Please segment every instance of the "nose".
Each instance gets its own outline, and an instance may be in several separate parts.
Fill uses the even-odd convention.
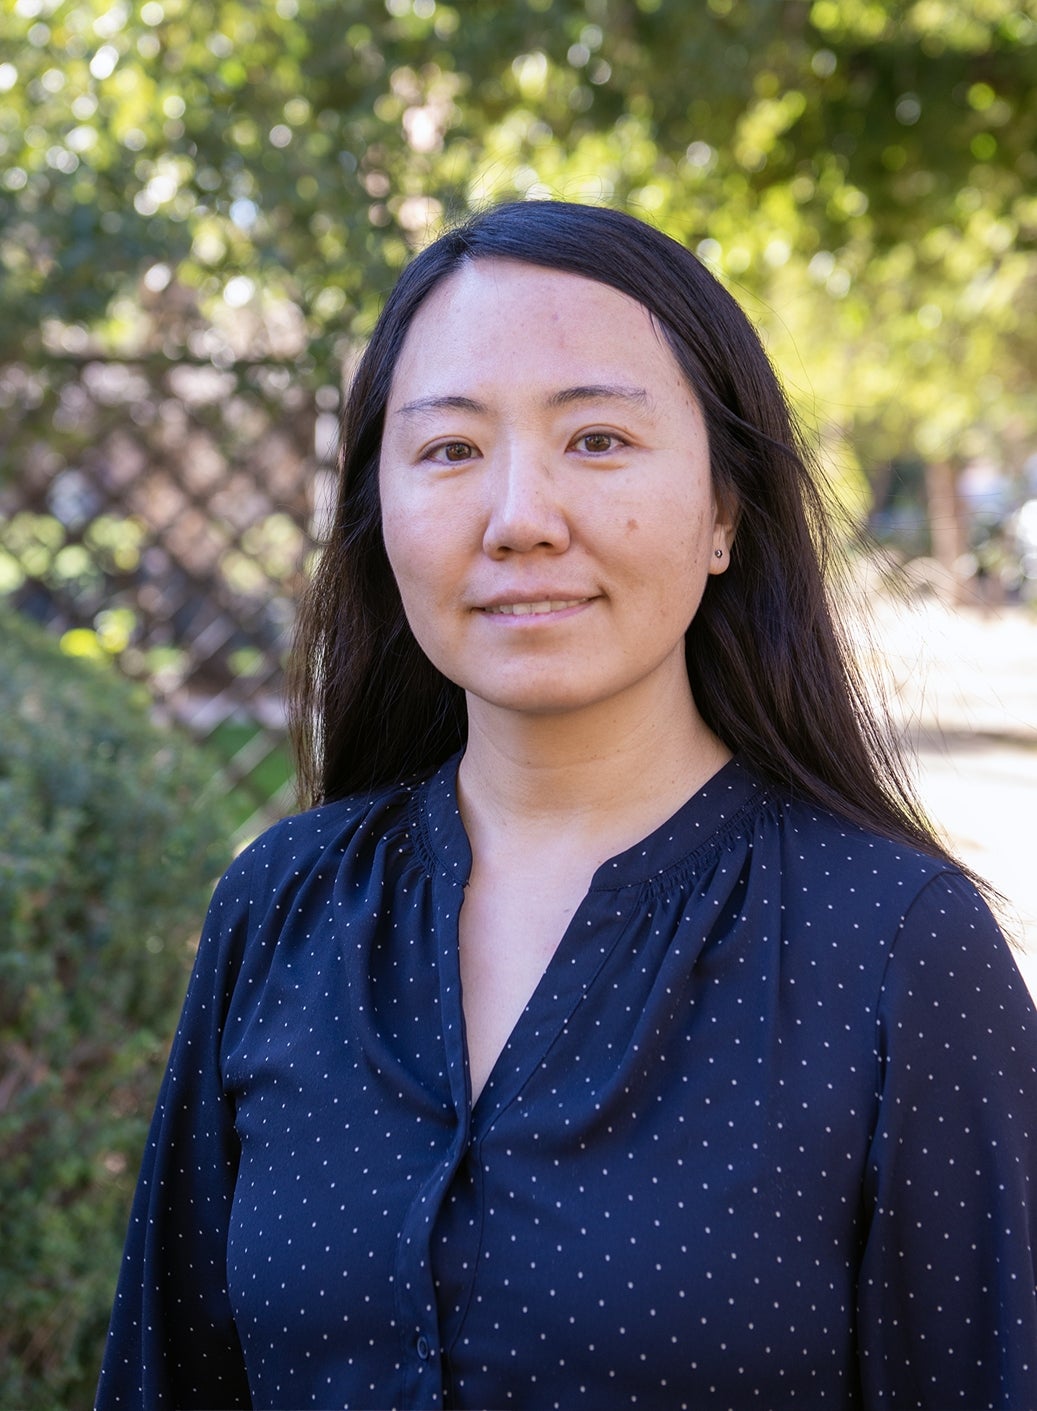
[[[554,553],[563,553],[570,543],[569,522],[563,508],[555,476],[530,447],[515,447],[499,457],[488,478],[490,500],[483,542],[484,552],[493,559],[540,549]]]

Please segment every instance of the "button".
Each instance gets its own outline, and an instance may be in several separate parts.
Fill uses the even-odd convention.
[[[431,1347],[427,1338],[423,1335],[419,1335],[417,1339],[416,1346],[417,1353],[420,1359],[424,1361],[430,1357],[431,1353]]]

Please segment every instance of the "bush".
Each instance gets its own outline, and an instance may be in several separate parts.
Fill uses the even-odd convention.
[[[213,772],[197,747],[150,722],[147,699],[105,666],[68,658],[54,641],[10,614],[0,612],[0,1307],[0,1406],[37,1411],[90,1405],[92,1398],[136,1172],[211,881],[228,859],[230,834],[222,802],[211,798]]]

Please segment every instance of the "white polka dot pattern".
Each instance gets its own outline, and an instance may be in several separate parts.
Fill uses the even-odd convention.
[[[456,759],[427,783],[332,805],[277,825],[232,866],[216,891],[145,1155],[97,1400],[100,1410],[222,1407],[722,1408],[1037,1408],[1037,1346],[1032,1185],[1037,1173],[1037,1015],[990,915],[969,884],[940,864],[772,793],[735,759],[652,837],[602,867],[477,1102],[470,1107],[457,954],[457,921],[471,858],[456,807]]]

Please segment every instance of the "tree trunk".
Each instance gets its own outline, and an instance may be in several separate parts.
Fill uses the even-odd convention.
[[[968,595],[966,575],[962,561],[968,549],[968,534],[967,511],[958,489],[958,469],[952,460],[927,463],[925,475],[929,521],[933,556],[946,573],[947,595],[949,601],[957,605],[966,601]]]

